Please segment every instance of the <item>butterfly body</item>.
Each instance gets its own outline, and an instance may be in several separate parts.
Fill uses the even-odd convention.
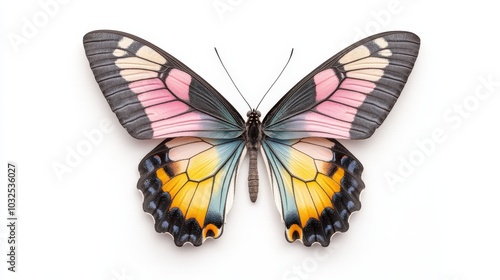
[[[262,132],[262,125],[260,119],[261,113],[255,109],[253,109],[247,113],[248,119],[246,123],[245,138],[246,146],[249,156],[249,170],[248,181],[249,193],[251,201],[255,202],[257,198],[259,185],[259,177],[258,173],[257,164],[258,154],[261,146]]]
[[[84,47],[92,70],[102,92],[121,123],[132,136],[139,139],[164,139],[161,143],[140,161],[137,187],[144,196],[143,210],[154,217],[156,231],[171,234],[177,247],[189,243],[199,247],[207,238],[218,238],[222,234],[225,218],[232,205],[238,168],[248,152],[249,158],[248,186],[251,200],[256,201],[259,183],[257,168],[258,153],[262,153],[272,187],[276,205],[285,225],[285,238],[290,242],[298,240],[308,247],[316,243],[327,247],[333,234],[347,231],[351,214],[361,208],[359,197],[365,185],[361,177],[363,166],[337,139],[364,139],[370,137],[385,119],[402,91],[418,55],[420,40],[414,33],[401,31],[385,32],[368,37],[348,47],[324,62],[300,81],[260,120],[260,112],[254,109],[248,113],[246,122],[232,105],[206,81],[177,59],[154,45],[136,36],[119,31],[99,30],[84,35]]]

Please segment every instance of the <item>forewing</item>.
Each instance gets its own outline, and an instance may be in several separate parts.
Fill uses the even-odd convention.
[[[289,243],[299,239],[306,247],[318,242],[323,246],[328,246],[332,235],[337,232],[344,232],[349,228],[348,220],[351,213],[360,209],[361,205],[359,198],[361,192],[364,188],[364,184],[360,177],[363,170],[361,163],[335,139],[315,138],[308,138],[288,140],[271,139],[267,138],[262,141],[263,154],[266,158],[273,188],[275,201],[286,227],[285,235]]]
[[[270,137],[280,139],[294,139],[308,137],[321,137],[341,139],[362,139],[370,137],[385,119],[395,103],[403,88],[413,67],[419,51],[420,40],[415,34],[407,32],[387,32],[371,36],[350,46],[328,60],[313,71],[289,91],[271,110],[263,121],[264,133]]]
[[[234,192],[234,186],[239,162],[245,150],[245,146],[242,138],[227,140],[219,140],[190,137],[181,137],[172,139],[166,139],[143,159],[139,166],[140,178],[137,186],[144,195],[143,207],[145,212],[149,213],[154,217],[156,231],[162,233],[167,232],[172,235],[177,246],[181,246],[188,242],[196,246],[201,245],[208,237],[217,238],[221,236],[226,215],[232,204]]]
[[[91,32],[85,35],[83,41],[86,54],[95,77],[111,108],[116,114],[120,122],[133,137],[143,139],[189,136],[216,138],[235,138],[241,135],[244,129],[244,121],[235,109],[211,86],[193,71],[169,54],[152,44],[140,38],[123,32],[102,30]]]

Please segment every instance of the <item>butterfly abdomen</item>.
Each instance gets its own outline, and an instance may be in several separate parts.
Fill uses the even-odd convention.
[[[248,181],[249,193],[251,201],[254,202],[256,201],[258,195],[259,179],[257,164],[258,151],[260,148],[260,144],[262,136],[262,126],[260,120],[260,112],[254,109],[247,113],[248,119],[246,123],[246,130],[245,135],[246,145],[249,155],[249,172]]]
[[[256,201],[258,194],[259,181],[259,177],[257,167],[257,161],[258,149],[254,147],[252,147],[248,149],[249,153],[249,170],[248,181],[249,193],[251,201],[254,202]]]

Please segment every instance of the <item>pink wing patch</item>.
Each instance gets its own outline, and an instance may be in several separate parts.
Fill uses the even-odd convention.
[[[357,109],[362,105],[365,100],[367,95],[375,89],[375,84],[371,82],[347,78],[339,85],[339,80],[333,69],[327,69],[315,75],[314,78],[316,94],[316,100],[322,103],[316,106],[317,111],[328,116],[335,116],[335,118],[345,122],[352,122],[357,113]]]
[[[170,91],[166,90],[164,83],[158,78],[154,78],[152,79],[142,80],[134,82],[129,85],[131,91],[137,94],[138,98],[141,102],[142,106],[146,108],[154,105],[169,102],[175,100],[175,98]]]
[[[302,124],[308,132],[310,134],[314,135],[314,137],[323,137],[332,138],[345,139],[349,137],[349,131],[352,125],[348,122],[342,121],[314,112],[309,112],[304,115],[304,119],[302,122]],[[299,118],[300,116],[289,119],[294,122]]]
[[[129,89],[136,94],[150,122],[153,133],[153,138],[160,138],[173,137],[179,135],[186,135],[186,131],[200,131],[203,118],[208,124],[215,120],[209,116],[204,115],[199,112],[195,112],[185,101],[189,101],[189,87],[191,80],[190,75],[177,69],[173,69],[166,78],[164,83],[158,78],[142,80],[130,83]]]
[[[111,108],[116,114],[120,122],[134,138],[145,139],[188,136],[227,139],[238,138],[244,132],[244,121],[235,109],[212,87],[195,73],[172,56],[146,41],[129,34],[111,31],[94,31],[84,36],[84,47],[96,80],[99,84]]]
[[[314,80],[316,91],[316,101],[321,101],[326,99],[330,97],[332,93],[336,90],[339,84],[339,80],[333,69],[328,69],[319,73],[314,76]]]
[[[377,127],[382,123],[397,100],[411,71],[417,56],[419,47],[419,38],[411,32],[389,32],[375,35],[365,39],[347,48],[328,60],[308,75],[287,93],[270,112],[263,121],[264,133],[269,137],[281,139],[290,139],[312,137],[325,137],[341,139],[363,139],[371,136]]]
[[[189,87],[191,83],[192,77],[188,74],[182,71],[177,69],[173,69],[165,79],[166,85],[170,90],[176,94],[177,98],[181,99],[185,101],[189,101]]]
[[[322,102],[314,108],[318,113],[310,112],[305,114],[308,121],[306,125],[308,131],[317,131],[317,133],[311,136],[324,136],[324,134],[335,134],[337,138],[349,138],[349,132],[352,127],[351,125],[355,117],[358,112],[358,108],[363,104],[368,94],[372,92],[376,85],[372,82],[347,78],[339,84],[339,80],[333,69],[327,69],[315,75],[314,78],[316,94],[316,100]],[[328,133],[322,133],[322,131],[328,131]]]

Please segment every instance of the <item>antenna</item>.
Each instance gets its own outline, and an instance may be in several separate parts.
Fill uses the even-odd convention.
[[[252,109],[250,105],[242,94],[240,90],[238,88],[230,75],[223,62],[216,48],[214,46],[214,49],[225,71],[229,77],[234,86],[249,108],[251,111]]]
[[[271,85],[262,98],[258,104],[256,108],[256,110],[257,110],[263,100],[274,85],[280,77],[286,68],[290,61],[292,57],[294,49],[292,48],[290,55],[285,65],[275,80]]]
[[[215,53],[216,51],[217,56],[223,67],[228,76],[236,89],[245,102],[251,111],[252,109],[250,105],[241,92],[230,75],[223,62],[216,48],[214,47]],[[257,109],[260,105],[263,100],[274,85],[280,77],[286,68],[290,61],[292,57],[294,49],[292,48],[290,55],[285,65],[275,80],[263,96],[255,109]]]

